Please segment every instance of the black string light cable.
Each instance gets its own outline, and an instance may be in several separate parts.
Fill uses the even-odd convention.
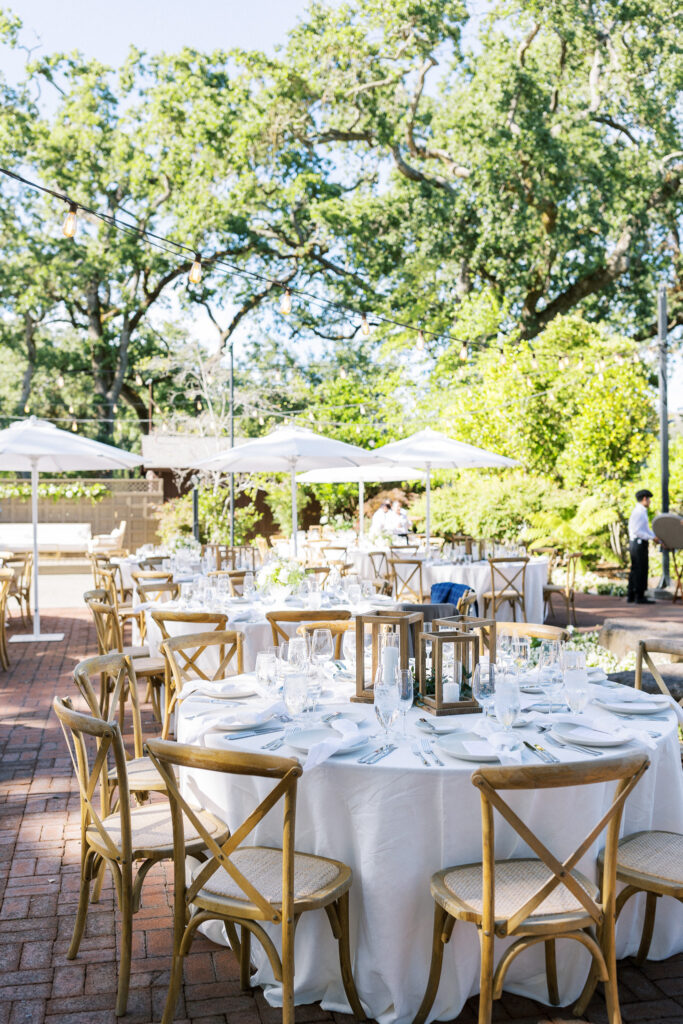
[[[220,256],[204,256],[194,247],[124,221],[118,217],[95,210],[76,200],[67,194],[42,185],[6,168],[0,167],[0,173],[26,187],[50,196],[66,204],[69,209],[62,229],[65,237],[72,238],[76,235],[77,217],[79,210],[118,230],[124,231],[143,239],[150,245],[175,257],[191,263],[189,278],[192,283],[199,283],[202,275],[202,268],[208,266],[224,268],[232,274],[283,290],[283,298],[280,310],[285,316],[291,312],[293,295],[344,314],[350,318],[358,318],[358,310],[337,301],[331,300],[259,273],[236,266]],[[372,313],[372,325],[365,310],[361,310],[360,332],[367,337],[372,326],[384,325],[411,332],[416,335],[416,346],[419,352],[424,350],[426,337],[438,341],[461,342],[461,358],[466,359],[471,342],[386,316]],[[485,340],[489,336],[483,333],[478,340]]]

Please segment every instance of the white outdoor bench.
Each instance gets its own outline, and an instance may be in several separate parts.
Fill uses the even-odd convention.
[[[88,551],[92,538],[91,525],[87,523],[38,523],[38,553],[75,554],[84,554]],[[33,551],[33,528],[31,523],[4,523],[0,521],[0,549],[16,552]]]

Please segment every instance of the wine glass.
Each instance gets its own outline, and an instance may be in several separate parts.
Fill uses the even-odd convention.
[[[565,648],[561,655],[565,694],[566,699],[571,711],[580,715],[590,700],[590,690],[587,671],[585,665],[585,652]]]
[[[474,697],[483,709],[484,716],[488,718],[492,706],[496,688],[496,675],[495,666],[487,661],[480,661],[475,667],[473,676],[472,691]]]
[[[560,653],[560,644],[556,641],[542,640],[538,666],[538,682],[548,699],[548,715],[552,712],[553,701],[557,696],[562,685],[563,681],[559,657]]]
[[[342,651],[344,661],[348,663],[349,669],[352,673],[355,669],[356,659],[356,636],[355,629],[349,629],[343,634]]]
[[[288,645],[287,661],[289,665],[299,670],[303,670],[308,662],[308,643],[306,637],[297,636],[290,639]]]
[[[399,692],[396,683],[382,681],[374,686],[374,706],[376,715],[385,732],[385,745],[389,745],[389,731],[398,717],[399,711]]]
[[[521,704],[519,687],[514,677],[506,673],[504,677],[496,683],[494,699],[494,704],[497,721],[502,725],[505,732],[510,732],[520,710]]]
[[[305,710],[308,697],[308,682],[307,675],[303,672],[294,671],[287,673],[284,679],[283,694],[283,699],[288,712],[293,721],[300,724]]]
[[[252,572],[246,572],[243,581],[243,596],[248,600],[252,600],[256,590],[254,575]]]
[[[311,645],[311,659],[325,674],[325,664],[332,660],[334,653],[334,648],[332,634],[330,628],[320,628],[314,630]]]
[[[397,668],[395,673],[399,711],[402,717],[402,722],[403,726],[402,733],[405,740],[407,737],[407,714],[413,704],[414,696],[414,683],[413,674],[410,669],[405,669]]]

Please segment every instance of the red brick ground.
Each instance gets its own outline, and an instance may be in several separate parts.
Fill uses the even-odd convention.
[[[42,619],[45,631],[62,630],[67,634],[63,643],[10,646],[12,668],[0,678],[0,1024],[114,1024],[117,958],[116,943],[117,925],[111,886],[105,888],[100,903],[90,907],[86,932],[77,960],[69,962],[65,958],[74,919],[78,885],[78,800],[71,766],[57,723],[49,711],[53,695],[73,694],[71,671],[78,660],[95,650],[94,635],[85,613],[69,611]],[[237,966],[232,954],[198,938],[186,963],[184,991],[177,1015],[177,1024],[278,1024],[280,1012],[269,1007],[258,990],[254,995],[240,993]],[[171,873],[166,865],[151,870],[143,888],[142,907],[134,922],[134,957],[127,1022],[139,1024],[160,1020],[167,986],[171,935]],[[683,954],[663,963],[648,963],[641,971],[628,960],[618,965],[624,1024],[683,1024]],[[574,1020],[569,1010],[551,1010],[521,997],[507,996],[494,1006],[493,1021],[515,1021],[519,1024]],[[297,1022],[351,1020],[313,1005],[297,1007]],[[593,1024],[606,1022],[603,999],[597,994],[585,1019]],[[458,1017],[459,1024],[476,1024],[477,1000],[473,998]]]

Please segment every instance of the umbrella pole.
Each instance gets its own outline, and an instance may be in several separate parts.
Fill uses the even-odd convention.
[[[426,549],[429,550],[430,542],[430,481],[431,473],[430,466],[428,463],[426,466],[427,477],[426,484]]]
[[[10,643],[31,642],[60,641],[65,637],[63,633],[40,635],[40,621],[38,583],[39,568],[38,561],[38,466],[36,458],[31,458],[31,495],[33,538],[33,630],[31,634],[23,634],[15,635],[10,638]]]
[[[297,556],[297,541],[298,525],[297,506],[296,471],[293,463],[291,471],[291,499],[293,552],[295,559]]]
[[[359,537],[363,538],[364,532],[364,482],[359,481]]]

